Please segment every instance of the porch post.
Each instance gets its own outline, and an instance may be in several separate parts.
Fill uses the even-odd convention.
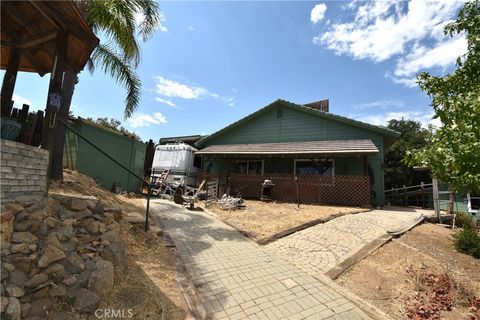
[[[65,70],[66,53],[68,40],[68,35],[64,30],[58,31],[54,63],[52,70],[48,92],[44,122],[42,142],[42,148],[50,151],[49,158],[48,176],[50,179],[53,150],[55,143],[55,133],[57,125],[58,110],[54,109],[50,96],[51,94],[56,93],[61,94],[61,90],[63,78],[63,74]]]
[[[1,116],[5,117],[9,116],[12,108],[12,103],[11,103],[15,85],[21,53],[19,49],[13,47],[9,47],[9,58],[8,63],[5,74],[3,80],[1,91]]]

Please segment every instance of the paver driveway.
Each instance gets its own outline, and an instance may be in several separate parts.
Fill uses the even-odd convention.
[[[210,318],[215,319],[375,319],[383,319],[387,317],[372,306],[339,287],[324,276],[313,277],[248,239],[232,228],[218,220],[202,212],[190,211],[164,200],[153,200],[151,204],[151,214],[160,218],[165,232],[169,234],[176,246],[177,253],[183,261],[205,307]]]
[[[415,211],[400,211],[374,210],[369,212],[347,215],[331,220],[325,223],[314,226],[280,239],[265,246],[269,251],[294,264],[301,269],[314,276],[323,275],[353,255],[373,241],[390,233],[411,228],[422,218],[422,214]]]

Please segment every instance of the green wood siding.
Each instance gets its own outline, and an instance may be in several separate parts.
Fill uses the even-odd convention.
[[[329,119],[325,119],[314,115],[287,107],[280,106],[269,109],[246,122],[227,131],[205,142],[204,147],[211,145],[226,144],[264,143],[330,140],[371,139],[379,150],[378,154],[367,157],[367,162],[373,172],[374,178],[374,196],[376,205],[384,205],[384,175],[383,168],[384,138],[381,133]],[[335,165],[335,174],[342,175],[363,175],[363,166],[361,157],[337,157]],[[219,161],[211,172],[229,171],[233,166],[231,161],[216,157]],[[293,158],[279,163],[279,173],[293,173]],[[283,108],[283,118],[277,118],[277,108]]]
[[[102,185],[105,189],[112,190],[115,182],[119,182],[122,189],[131,192],[135,192],[139,190],[140,186],[140,182],[126,171],[71,132],[67,130],[66,140],[64,150],[64,167],[76,170],[93,178],[100,178]],[[71,126],[78,131],[108,154],[141,177],[143,176],[143,168],[146,148],[146,144],[138,141],[80,121],[75,121]]]

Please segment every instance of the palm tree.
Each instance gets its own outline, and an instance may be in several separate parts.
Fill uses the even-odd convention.
[[[161,14],[157,3],[152,0],[79,0],[77,4],[85,19],[95,33],[102,36],[102,40],[94,50],[87,64],[87,68],[92,72],[98,66],[126,89],[124,116],[126,118],[130,117],[138,106],[140,99],[141,82],[135,71],[140,61],[140,50],[138,40],[138,36],[145,42],[161,24]],[[56,180],[63,180],[63,152],[66,130],[63,125],[58,125],[55,134],[55,143],[53,147],[50,178]],[[59,118],[65,121],[69,113],[71,101],[78,78],[77,74],[68,70],[64,74],[62,86],[62,108],[59,113]],[[140,16],[141,20],[137,21]]]

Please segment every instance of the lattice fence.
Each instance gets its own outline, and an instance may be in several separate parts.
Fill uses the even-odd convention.
[[[243,175],[231,173],[229,176],[229,184],[228,188],[229,192],[232,196],[240,196],[244,198],[259,199],[261,195],[262,187],[262,183],[267,179],[271,180],[275,185],[273,188],[273,199],[277,201],[286,202],[297,202],[297,189],[298,191],[298,202],[306,204],[321,204],[362,205],[371,205],[370,181],[368,176],[340,176],[328,177],[316,175],[311,175],[297,176],[296,180],[294,175],[288,174]],[[218,179],[218,175],[202,173],[198,178],[210,180]]]

